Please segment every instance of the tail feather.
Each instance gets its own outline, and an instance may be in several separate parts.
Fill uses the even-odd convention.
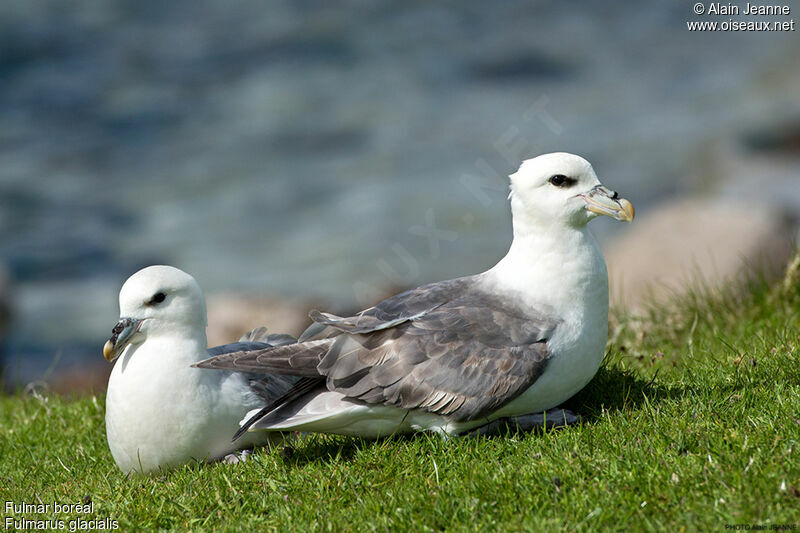
[[[283,395],[260,410],[243,423],[239,429],[232,438],[232,442],[237,441],[243,434],[249,430],[252,425],[258,422],[275,411],[324,385],[324,378],[317,377],[315,378],[302,378],[296,383]]]

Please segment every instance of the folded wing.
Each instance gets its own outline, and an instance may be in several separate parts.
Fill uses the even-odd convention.
[[[315,322],[302,336],[300,342],[275,348],[226,354],[201,363],[200,367],[280,373],[324,380],[328,390],[339,392],[352,401],[423,410],[445,416],[454,421],[466,421],[494,411],[529,387],[542,374],[550,356],[546,343],[560,322],[551,315],[533,313],[510,298],[499,297],[482,289],[474,276],[427,285],[395,296],[352,317],[340,317],[315,311],[310,315]]]
[[[244,334],[237,342],[208,348],[207,352],[212,361],[214,357],[225,357],[234,353],[245,353],[262,350],[267,350],[296,343],[296,339],[290,335],[280,334],[269,334],[266,327],[259,327]],[[270,403],[283,396],[298,382],[299,378],[292,375],[266,374],[262,372],[246,373],[250,389],[265,401]]]

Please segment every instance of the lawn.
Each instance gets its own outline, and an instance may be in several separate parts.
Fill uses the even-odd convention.
[[[786,279],[771,286],[756,281],[716,294],[700,291],[652,311],[642,320],[615,314],[605,362],[595,379],[568,405],[584,418],[579,427],[487,438],[444,439],[428,434],[374,441],[316,435],[274,450],[262,450],[242,465],[193,465],[155,477],[124,476],[116,469],[104,439],[104,396],[67,399],[45,394],[0,397],[0,491],[4,527],[16,520],[61,520],[65,529],[116,525],[121,529],[272,530],[459,530],[536,529],[715,530],[800,528],[800,281],[795,262]],[[49,504],[44,513],[14,510],[22,504]],[[84,506],[56,513],[54,504]]]

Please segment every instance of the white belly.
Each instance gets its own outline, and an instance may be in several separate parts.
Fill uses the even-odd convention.
[[[596,341],[597,348],[558,355],[549,361],[544,373],[538,380],[519,396],[491,415],[491,419],[542,412],[559,405],[577,393],[590,381],[597,371],[603,359],[605,340],[605,335]]]
[[[174,368],[160,368],[137,363],[136,358],[125,359],[126,352],[117,362],[110,377],[106,402],[106,430],[110,450],[118,466],[125,472],[136,471],[143,472],[172,467],[192,461],[215,460],[239,448],[246,447],[267,438],[263,435],[250,435],[233,445],[230,440],[238,427],[238,421],[255,404],[247,405],[244,397],[235,402],[236,394],[230,392],[230,387],[235,386],[230,374],[190,368],[186,365],[178,365]]]

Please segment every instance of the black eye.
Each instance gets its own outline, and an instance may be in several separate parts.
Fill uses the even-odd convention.
[[[562,187],[564,188],[569,187],[575,183],[576,183],[576,180],[568,177],[564,175],[558,174],[550,177],[548,181],[553,185],[558,187]]]
[[[163,302],[166,298],[166,294],[163,292],[158,292],[149,300],[148,304],[151,305],[157,304]]]

